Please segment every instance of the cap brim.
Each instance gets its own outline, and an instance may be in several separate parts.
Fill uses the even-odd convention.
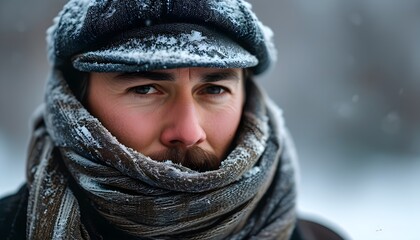
[[[131,31],[117,37],[107,45],[97,50],[91,51],[77,55],[73,59],[73,66],[78,70],[86,72],[132,72],[187,67],[235,68],[247,68],[256,66],[258,62],[257,58],[229,38],[202,26],[191,24],[164,24],[152,26]]]

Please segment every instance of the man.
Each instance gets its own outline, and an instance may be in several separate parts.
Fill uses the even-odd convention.
[[[47,85],[45,103],[35,116],[33,136],[29,150],[27,170],[27,184],[16,194],[1,200],[0,230],[5,239],[292,239],[303,239],[316,233],[323,239],[338,239],[335,234],[316,224],[296,220],[295,203],[294,149],[283,123],[280,111],[261,91],[253,80],[253,76],[264,72],[274,60],[275,54],[270,30],[259,22],[248,3],[241,0],[169,0],[161,1],[141,0],[109,1],[69,0],[48,32],[49,55],[53,70]]]

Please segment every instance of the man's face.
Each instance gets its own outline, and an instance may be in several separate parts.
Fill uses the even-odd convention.
[[[225,156],[237,130],[241,118],[245,96],[243,70],[239,69],[193,68],[180,68],[178,69],[162,70],[134,73],[91,73],[87,97],[87,107],[120,142],[156,160],[170,160],[200,171],[217,169],[221,161]]]

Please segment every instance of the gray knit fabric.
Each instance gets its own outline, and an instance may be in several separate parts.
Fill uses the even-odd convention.
[[[70,66],[75,56],[89,52],[90,59],[76,59],[75,67],[83,71],[127,71],[171,68],[188,65],[193,66],[203,65],[204,62],[190,56],[198,55],[210,55],[209,61],[206,66],[211,67],[231,67],[252,68],[255,74],[263,73],[275,60],[276,52],[272,38],[274,33],[260,22],[252,11],[251,5],[243,0],[106,0],[99,1],[93,0],[70,0],[57,17],[54,24],[48,31],[49,52],[50,60],[55,67],[61,68]],[[148,31],[154,32],[160,25],[185,24],[191,26],[196,25],[206,28],[205,33],[200,29],[188,28],[183,33],[171,32],[171,27],[166,28],[165,33],[155,34],[146,38],[136,38],[126,39],[128,33],[138,32],[141,36]],[[185,48],[177,42],[178,48],[168,47],[168,40],[165,45],[155,41],[149,45],[145,45],[148,39],[153,40],[175,37],[174,41],[179,40],[185,36],[192,36],[192,42],[196,41],[199,33],[201,37],[201,42],[197,47],[192,44],[185,44]],[[170,58],[164,63],[150,61],[144,61],[153,51],[166,47],[166,52],[178,53],[178,59]],[[121,54],[129,56],[126,51],[136,55],[145,54],[142,61],[136,62],[130,57],[120,58]],[[202,54],[204,43],[213,47],[206,54]],[[92,58],[92,51],[98,53]],[[132,47],[137,39],[137,47]],[[116,41],[120,43],[119,47],[115,45]],[[123,47],[128,43],[128,49]],[[123,38],[127,42],[120,42]],[[163,53],[159,50],[156,54]],[[184,61],[180,64],[180,59]]]

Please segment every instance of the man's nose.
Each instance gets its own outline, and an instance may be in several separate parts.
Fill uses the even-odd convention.
[[[193,101],[184,99],[183,101],[180,101],[172,105],[172,106],[163,120],[166,124],[161,135],[161,142],[165,145],[169,147],[173,147],[177,145],[180,145],[186,148],[203,142],[206,138],[206,134],[204,130],[201,125],[201,117],[199,112]]]

